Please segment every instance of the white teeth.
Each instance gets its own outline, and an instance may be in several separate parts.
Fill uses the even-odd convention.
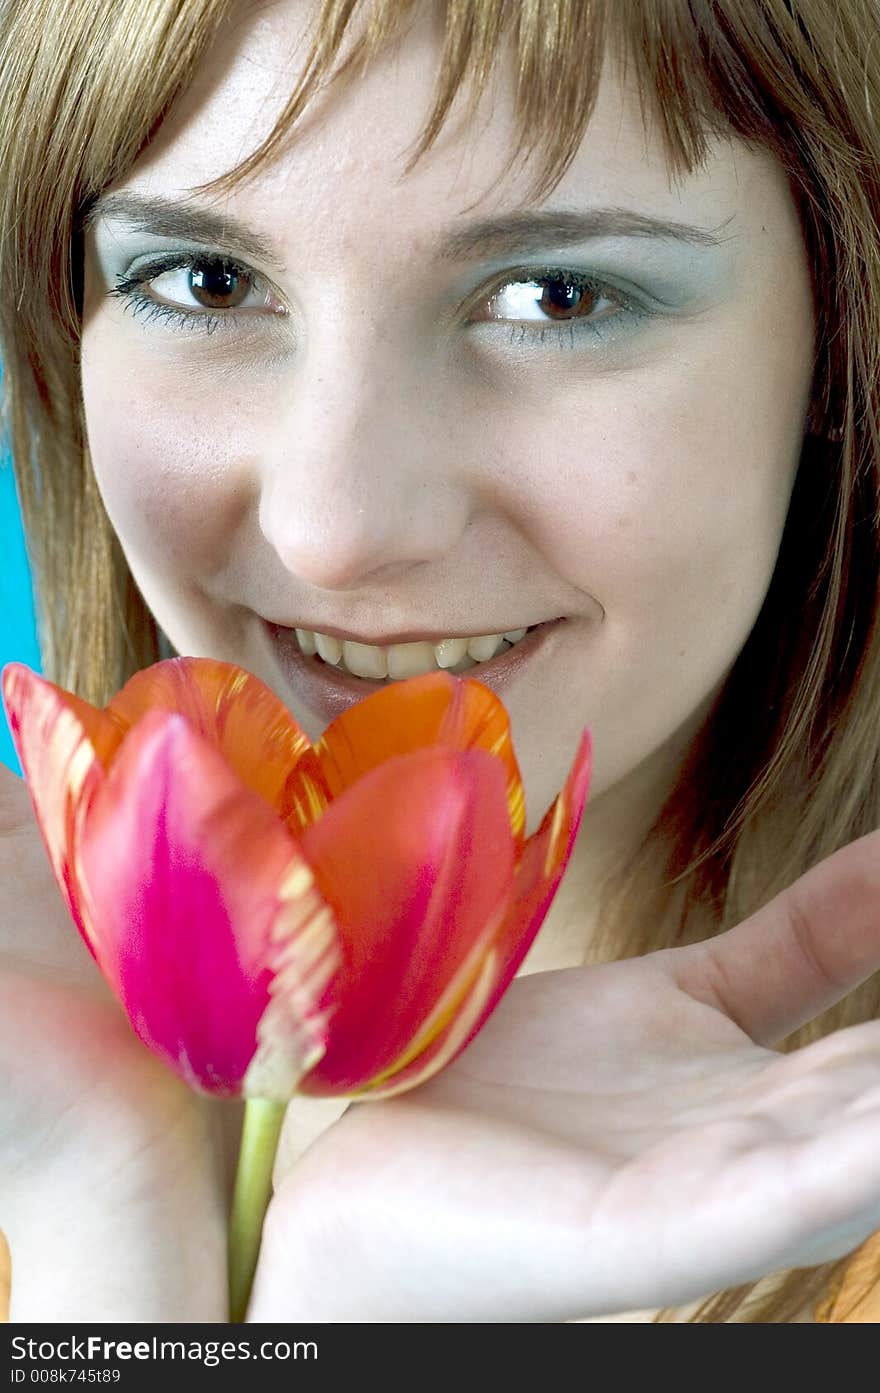
[[[346,640],[343,644],[343,657],[346,668],[355,675],[372,680],[383,680],[388,674],[388,667],[386,651],[374,646]]]
[[[392,678],[407,678],[420,675],[436,669],[433,646],[425,641],[405,644],[396,644],[387,649],[388,676]]]
[[[468,652],[468,638],[447,638],[434,645],[433,649],[437,665],[443,669],[453,668],[465,658]]]
[[[442,668],[457,676],[506,651],[528,634],[526,628],[472,638],[450,637],[433,644],[426,641],[396,644],[385,647],[361,643],[353,640],[340,640],[332,636],[297,628],[295,632],[300,650],[306,656],[318,655],[326,662],[367,680],[405,679]]]
[[[467,647],[468,655],[478,662],[484,662],[490,660],[496,653],[503,637],[500,633],[495,635],[481,636],[469,639]]]
[[[316,632],[315,636],[317,651],[320,657],[332,665],[338,665],[343,655],[343,645],[337,638]]]

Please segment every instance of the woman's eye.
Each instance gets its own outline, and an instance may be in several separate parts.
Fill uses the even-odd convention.
[[[199,332],[241,328],[242,317],[251,318],[248,310],[283,316],[287,312],[256,273],[229,258],[181,252],[159,256],[127,276],[120,276],[110,295],[120,298],[131,312],[148,322],[162,321],[180,329]],[[482,310],[470,316],[470,323],[512,323],[510,338],[520,344],[580,345],[585,335],[603,338],[652,313],[622,291],[585,274],[564,269],[550,268],[524,273],[521,280],[510,280],[484,298]]]
[[[127,277],[118,277],[116,286],[109,294],[121,298],[135,315],[143,316],[146,322],[162,320],[178,327],[210,333],[221,327],[233,327],[244,310],[261,310],[274,315],[286,313],[284,309],[270,294],[265,284],[255,272],[227,258],[205,256],[196,258],[191,254],[168,254],[155,259]]]
[[[604,337],[622,327],[621,321],[631,321],[646,317],[650,313],[624,292],[584,274],[567,270],[550,269],[528,274],[528,278],[507,282],[484,301],[484,310],[471,317],[479,323],[514,323],[510,337],[521,343],[531,340],[540,342],[568,340],[572,344],[584,333]]]

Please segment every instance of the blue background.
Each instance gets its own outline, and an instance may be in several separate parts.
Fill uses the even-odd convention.
[[[36,671],[42,671],[35,623],[32,588],[13,470],[7,453],[0,440],[0,672],[7,662],[14,660],[25,663]],[[0,698],[0,760],[20,775],[21,769],[10,734],[5,709]]]

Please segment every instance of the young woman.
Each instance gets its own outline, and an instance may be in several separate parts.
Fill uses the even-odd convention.
[[[379,683],[450,662],[497,689],[510,713],[532,832],[562,783],[583,725],[594,733],[589,805],[565,882],[519,978],[474,1044],[437,1079],[403,1099],[342,1110],[299,1100],[289,1110],[249,1318],[356,1320],[836,1320],[842,1278],[880,1283],[880,1130],[880,762],[878,758],[880,533],[880,54],[876,0],[618,4],[284,0],[270,7],[205,0],[73,0],[6,4],[0,41],[0,337],[8,427],[35,576],[46,675],[100,705],[136,670],[174,652],[232,660],[264,679],[311,736]],[[189,1097],[131,1037],[64,920],[21,785],[3,780],[3,1048],[20,1064],[0,1101],[6,1232],[12,1253],[12,1318],[224,1319],[222,1253],[234,1108]]]

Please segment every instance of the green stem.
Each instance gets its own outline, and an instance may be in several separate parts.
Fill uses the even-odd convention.
[[[250,1098],[246,1103],[230,1222],[228,1270],[229,1278],[230,1321],[237,1324],[244,1321],[258,1259],[263,1222],[272,1191],[272,1174],[286,1103],[262,1098]]]

